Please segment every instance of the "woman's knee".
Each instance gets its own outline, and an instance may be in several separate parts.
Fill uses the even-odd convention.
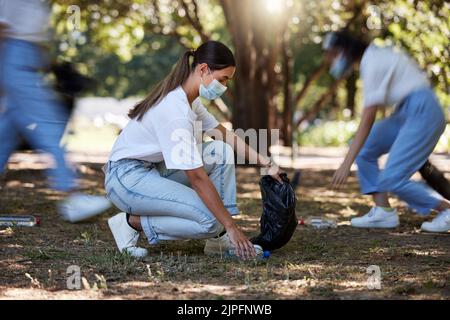
[[[362,167],[364,166],[367,161],[365,159],[361,154],[361,151],[360,154],[358,154],[355,160],[356,165],[357,163],[358,170]]]
[[[371,163],[379,161],[378,160],[378,158],[376,156],[372,155],[363,148],[357,156],[355,160],[356,165],[357,163],[358,170],[364,170],[364,167]]]

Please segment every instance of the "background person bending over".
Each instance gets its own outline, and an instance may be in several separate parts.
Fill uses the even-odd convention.
[[[135,256],[146,256],[147,250],[136,247],[139,231],[144,230],[150,244],[155,244],[162,240],[199,239],[208,239],[205,248],[206,254],[220,254],[234,247],[241,259],[255,256],[255,248],[230,217],[239,213],[236,202],[236,186],[233,145],[240,156],[257,160],[260,165],[271,166],[271,161],[258,153],[232,132],[223,127],[201,104],[199,96],[211,100],[216,99],[226,91],[226,84],[235,74],[235,60],[231,51],[220,42],[210,41],[203,44],[195,51],[186,52],[170,74],[152,90],[148,97],[134,107],[129,114],[131,120],[121,133],[114,145],[106,168],[105,187],[110,200],[123,211],[109,220],[109,225],[119,249]],[[201,125],[201,132],[213,129],[219,133],[215,141],[203,143],[196,140],[195,124],[197,120]],[[282,183],[278,166],[272,166],[272,176]],[[199,151],[196,144],[201,146]]]
[[[57,168],[48,171],[54,188],[68,193],[67,198],[58,205],[59,212],[65,220],[74,222],[89,218],[111,207],[109,201],[103,197],[85,195],[77,192],[77,187],[74,173],[65,161],[65,152],[59,145],[68,120],[68,112],[52,90],[45,84],[41,72],[48,69],[48,59],[46,46],[50,40],[48,29],[50,10],[48,1],[36,0],[0,0],[0,90],[2,106],[0,112],[0,174],[4,172],[6,165],[11,154],[20,145],[22,136],[34,149],[39,149],[52,155]]]
[[[334,175],[332,185],[338,188],[346,182],[352,164],[356,159],[361,192],[372,195],[375,205],[368,214],[351,220],[352,226],[368,228],[393,228],[399,226],[399,219],[396,210],[390,207],[388,193],[394,193],[420,214],[429,214],[432,210],[439,211],[438,215],[433,221],[422,223],[422,230],[430,232],[447,232],[450,228],[450,202],[435,192],[423,183],[411,180],[411,176],[422,167],[434,149],[445,128],[446,123],[442,109],[431,87],[426,75],[411,58],[401,51],[392,47],[381,47],[374,44],[368,44],[345,33],[329,33],[322,44],[328,60],[331,64],[330,73],[337,78],[345,76],[355,67],[359,65],[364,91],[364,106],[359,127],[343,163]],[[392,115],[374,124],[378,108],[395,105],[395,109]],[[384,170],[378,168],[378,158],[385,153],[389,154]]]

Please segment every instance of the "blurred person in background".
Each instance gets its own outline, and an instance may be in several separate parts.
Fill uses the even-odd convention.
[[[71,222],[75,222],[89,218],[102,212],[111,206],[109,202],[105,197],[87,195],[79,192],[74,171],[68,165],[65,159],[65,151],[60,145],[60,141],[64,133],[69,115],[68,110],[44,81],[43,74],[49,67],[48,47],[51,39],[49,29],[50,5],[49,1],[39,0],[0,0],[0,91],[2,95],[2,107],[0,111],[0,174],[4,172],[6,165],[11,154],[19,145],[22,137],[35,149],[51,154],[56,166],[47,172],[54,188],[67,193],[65,199],[58,204],[58,210],[63,219]]]
[[[332,32],[325,37],[323,44],[326,59],[331,65],[330,74],[337,79],[347,76],[359,65],[364,91],[364,103],[360,124],[344,161],[333,177],[332,186],[337,189],[346,182],[352,164],[356,159],[361,193],[372,195],[375,205],[366,215],[352,219],[351,226],[363,228],[396,228],[399,224],[399,218],[396,209],[392,208],[389,202],[388,193],[395,194],[419,214],[428,215],[432,210],[440,213],[430,222],[423,222],[421,229],[427,232],[446,232],[450,230],[450,202],[423,183],[411,180],[412,175],[424,165],[434,149],[445,128],[446,123],[444,114],[425,72],[420,69],[416,62],[404,52],[392,47],[384,47],[367,43],[344,32]],[[394,112],[388,117],[375,123],[377,109],[395,105]],[[384,170],[379,169],[378,160],[382,155],[389,153]]]

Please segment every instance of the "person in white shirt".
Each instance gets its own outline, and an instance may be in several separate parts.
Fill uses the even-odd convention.
[[[53,90],[46,85],[42,72],[48,69],[48,54],[47,50],[50,39],[49,26],[50,8],[49,1],[43,0],[0,0],[0,96],[0,160],[0,174],[4,172],[10,155],[21,143],[20,137],[24,138],[33,148],[51,154],[57,167],[48,171],[54,188],[67,193],[66,197],[58,206],[59,213],[63,219],[72,222],[76,222],[90,218],[109,208],[111,204],[105,197],[87,195],[79,192],[74,173],[65,160],[65,151],[60,146],[60,141],[65,129],[68,119],[68,114],[63,105],[57,98]]]
[[[48,43],[51,39],[51,34],[49,28],[50,8],[48,0],[0,0],[0,24],[3,24],[7,30],[9,37],[16,39],[30,42],[43,44]]]
[[[234,248],[238,257],[245,259],[254,257],[260,247],[252,244],[234,222],[231,216],[239,213],[236,202],[236,186],[233,147],[240,157],[256,159],[259,165],[270,168],[272,177],[282,183],[279,169],[269,158],[259,154],[235,134],[221,125],[202,105],[199,96],[209,100],[217,99],[227,90],[226,83],[232,79],[236,69],[233,53],[223,43],[208,40],[195,51],[186,52],[168,76],[153,88],[149,96],[135,106],[129,113],[130,121],[116,140],[105,168],[105,187],[108,197],[122,212],[111,218],[108,222],[119,250],[127,252],[136,257],[147,255],[147,250],[136,246],[140,230],[144,232],[150,244],[155,244],[161,241],[187,239],[208,239],[204,250],[205,254],[223,254]],[[202,143],[201,132],[213,132],[216,140]]]
[[[422,230],[430,232],[447,232],[450,228],[450,202],[423,183],[411,180],[412,175],[418,171],[430,156],[445,128],[446,122],[442,109],[431,87],[426,75],[406,53],[393,47],[383,47],[367,43],[344,32],[329,33],[324,39],[323,48],[326,53],[326,59],[331,63],[330,72],[335,78],[345,77],[359,65],[364,91],[364,106],[359,127],[344,161],[333,177],[332,186],[339,189],[346,181],[352,164],[356,159],[361,192],[372,195],[375,205],[366,215],[352,219],[351,226],[366,228],[395,228],[400,224],[396,210],[391,208],[387,193],[393,193],[406,202],[411,208],[424,215],[434,211],[440,212],[433,221],[422,223]],[[388,117],[374,124],[378,108],[395,106],[394,112]],[[389,154],[384,170],[378,168],[378,158],[385,153]]]

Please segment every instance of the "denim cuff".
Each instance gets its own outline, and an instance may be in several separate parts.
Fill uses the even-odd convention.
[[[232,216],[241,214],[240,213],[240,212],[236,204],[232,204],[230,205],[225,205],[225,207],[230,214]]]
[[[374,193],[379,193],[383,191],[379,191],[376,187],[369,187],[365,186],[367,187],[360,186],[360,188],[361,194],[366,195],[370,195]]]
[[[151,218],[147,216],[141,216],[140,219],[143,230],[148,240],[149,244],[154,245],[158,244],[159,240],[157,235],[152,226],[151,225]]]
[[[428,207],[420,207],[412,204],[408,204],[408,206],[411,210],[412,209],[418,213],[419,215],[426,216],[430,215],[431,211],[431,210],[435,210],[439,205],[443,198],[436,197],[436,198],[430,201]]]

